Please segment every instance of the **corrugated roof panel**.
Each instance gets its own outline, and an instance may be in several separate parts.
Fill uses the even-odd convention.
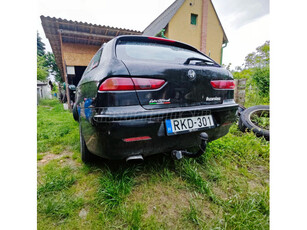
[[[87,23],[74,21],[59,18],[40,16],[42,24],[45,34],[49,41],[53,52],[55,57],[56,62],[61,72],[63,78],[63,66],[61,48],[61,43],[60,38],[62,35],[62,43],[73,43],[86,44],[100,46],[105,42],[111,39],[95,38],[95,35],[105,35],[107,31],[113,36],[117,35],[126,34],[136,34],[140,35],[141,33],[140,31],[125,29],[118,28]],[[68,30],[68,33],[60,35],[59,28],[67,32]],[[83,33],[94,35],[92,36],[87,36]]]

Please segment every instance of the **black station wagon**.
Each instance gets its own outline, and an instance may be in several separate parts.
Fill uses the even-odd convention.
[[[79,123],[82,161],[86,162],[90,161],[93,154],[109,159],[117,159],[136,160],[153,154],[170,152],[178,160],[184,156],[197,157],[205,151],[207,141],[212,141],[227,134],[231,125],[235,120],[238,106],[234,101],[234,82],[231,73],[192,46],[176,41],[156,37],[134,36],[119,36],[104,44],[93,57],[83,75],[76,89],[76,100],[73,110],[74,117]],[[195,153],[185,151],[189,148],[200,145],[200,150]]]

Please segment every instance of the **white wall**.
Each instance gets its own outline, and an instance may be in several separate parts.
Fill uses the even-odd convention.
[[[48,85],[39,85],[41,86],[37,86],[37,95],[38,93],[37,97],[39,98],[48,99],[52,99],[51,90],[50,86]]]

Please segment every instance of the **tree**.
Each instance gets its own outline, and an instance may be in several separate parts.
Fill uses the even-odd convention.
[[[41,41],[42,39],[37,31],[37,55],[39,56],[43,56],[45,53],[45,44]]]
[[[46,80],[49,74],[47,65],[46,60],[44,55],[45,53],[45,44],[40,40],[42,40],[38,32],[37,33],[37,80],[44,81]]]
[[[235,69],[235,71],[242,71],[242,67],[240,66],[236,66]]]
[[[263,67],[269,65],[270,59],[270,41],[266,41],[263,45],[256,48],[256,52],[249,53],[245,58],[244,68],[252,68],[259,67],[257,68]]]
[[[237,71],[233,71],[232,74],[233,75],[235,79],[248,79],[252,76],[253,72],[253,69],[242,69],[244,70]]]
[[[54,57],[53,53],[49,52],[45,53],[45,44],[40,40],[42,40],[38,32],[37,33],[37,80],[41,80],[42,81],[46,80],[49,74],[50,73],[54,75],[57,82],[63,82],[62,78],[61,78],[59,69],[55,61],[55,57]]]
[[[60,71],[56,63],[55,58],[53,53],[49,52],[47,52],[45,56],[46,62],[46,67],[48,67],[50,72],[50,73],[54,75],[57,82],[63,82],[62,77],[61,79]]]
[[[222,67],[228,69],[226,70],[230,71],[230,66],[231,68],[232,63],[228,63],[227,67],[225,64],[222,64]]]
[[[46,80],[49,74],[48,69],[45,65],[46,65],[46,61],[44,57],[44,56],[37,55],[37,80],[44,81]]]

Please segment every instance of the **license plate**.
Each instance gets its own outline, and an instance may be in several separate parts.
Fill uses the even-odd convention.
[[[165,121],[166,125],[167,135],[175,135],[180,133],[184,133],[196,131],[203,129],[210,128],[214,127],[214,122],[212,116],[213,115],[204,115],[206,116],[202,116],[183,118],[173,119],[167,120]]]

